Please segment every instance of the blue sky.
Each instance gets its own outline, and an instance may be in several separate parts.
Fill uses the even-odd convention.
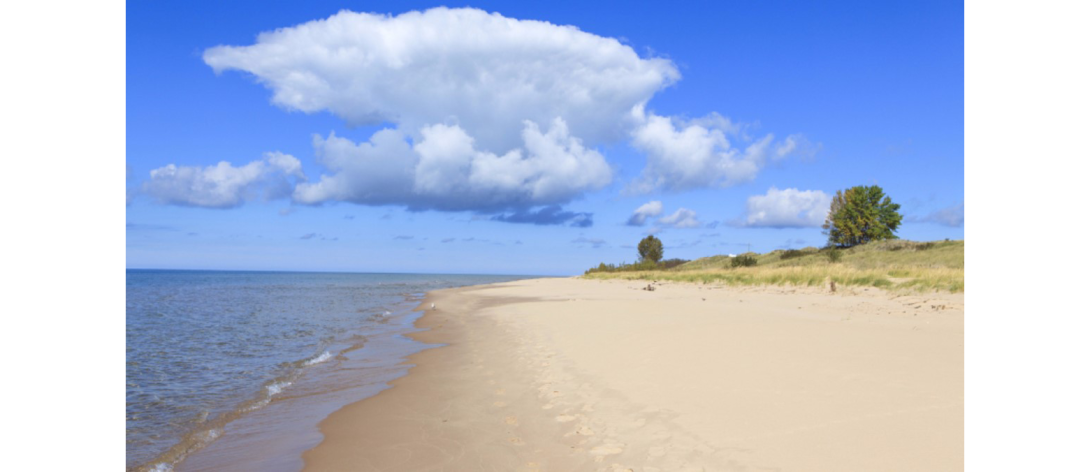
[[[637,240],[652,232],[664,241],[669,259],[824,244],[819,224],[831,193],[855,185],[881,185],[907,216],[898,235],[912,240],[963,239],[964,165],[963,6],[946,2],[798,4],[763,2],[686,5],[473,3],[471,7],[501,16],[454,9],[402,16],[443,5],[417,2],[280,4],[132,2],[127,11],[127,267],[156,268],[575,274],[601,262],[633,262]],[[323,23],[341,10],[390,16],[342,15]]]

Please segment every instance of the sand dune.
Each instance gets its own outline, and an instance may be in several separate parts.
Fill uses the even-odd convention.
[[[431,329],[415,335],[423,341],[448,345],[413,355],[414,368],[381,394],[342,409],[321,423],[325,441],[303,456],[310,470],[515,470],[900,471],[963,470],[963,294],[897,296],[874,289],[851,289],[832,294],[816,289],[744,289],[657,283],[655,291],[640,290],[647,282],[539,279],[431,292],[420,308],[436,304],[418,324]]]

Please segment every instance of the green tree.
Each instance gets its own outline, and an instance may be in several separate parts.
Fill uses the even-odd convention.
[[[822,226],[824,235],[828,235],[828,245],[838,247],[849,247],[874,241],[898,238],[894,233],[902,222],[902,215],[898,213],[900,205],[892,202],[879,186],[856,186],[836,193],[832,201],[826,221]]]
[[[641,261],[651,261],[656,263],[662,259],[663,255],[663,246],[661,241],[652,235],[650,235],[640,241],[637,248]]]

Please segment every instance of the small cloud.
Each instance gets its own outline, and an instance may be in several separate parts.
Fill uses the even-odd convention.
[[[355,215],[346,215],[345,214],[344,219],[348,220],[352,220],[355,219]]]
[[[319,236],[317,233],[309,233],[300,237],[299,239],[305,240],[309,240]]]
[[[719,237],[721,234],[717,232],[713,233],[704,233],[700,234],[701,239],[702,238],[708,238]]]
[[[392,219],[392,215],[389,213],[387,213],[380,217],[381,220],[388,220]]]
[[[517,240],[513,243],[516,245],[523,245],[522,241],[521,240]]]
[[[604,240],[595,238],[587,238],[582,236],[571,241],[572,243],[577,244],[585,244],[589,245],[594,248],[599,248],[605,245],[606,243]]]
[[[415,237],[414,236],[408,235],[398,235],[393,238],[396,240],[411,240]]]
[[[663,211],[663,205],[661,201],[651,201],[638,207],[627,221],[625,225],[632,226],[643,226],[649,218],[659,216]]]
[[[194,236],[198,236],[198,233],[194,232],[191,232],[187,233],[187,236],[194,237]]]
[[[705,225],[698,220],[696,212],[685,208],[679,208],[677,211],[670,215],[658,219],[657,223],[664,226],[678,229],[699,228]]]
[[[442,240],[441,239],[441,243],[449,243],[455,241],[455,238],[446,238]]]
[[[292,207],[287,207],[289,208],[283,208],[278,211],[278,215],[281,216],[286,216],[292,214],[296,212],[296,208]]]
[[[573,227],[588,227],[593,226],[592,213],[564,211],[559,205],[550,205],[537,210],[520,210],[507,214],[496,215],[490,218],[492,220],[513,223],[525,223],[537,225],[559,225],[566,224]]]

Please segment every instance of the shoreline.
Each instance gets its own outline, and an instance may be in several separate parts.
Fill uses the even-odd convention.
[[[964,368],[964,294],[895,294],[866,289],[830,294],[818,289],[721,287],[670,283],[656,284],[656,292],[639,290],[646,282],[573,279],[529,279],[428,292],[418,308],[424,311],[411,338],[435,346],[409,356],[410,369],[379,394],[341,408],[319,423],[324,440],[302,455],[307,470],[477,470],[961,470],[963,462]]]

